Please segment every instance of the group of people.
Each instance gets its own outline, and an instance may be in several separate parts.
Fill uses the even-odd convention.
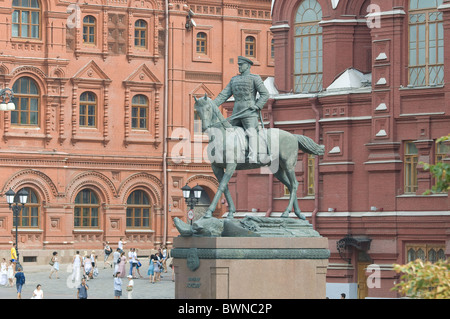
[[[13,242],[11,249],[11,257],[8,264],[6,258],[2,258],[2,262],[0,264],[0,285],[9,287],[13,287],[15,281],[17,292],[17,298],[21,299],[22,295],[22,288],[25,283],[25,276],[22,267],[18,261],[16,246]],[[38,284],[36,288],[33,293],[32,298],[39,299],[43,298],[43,293],[41,289],[41,285]]]
[[[83,256],[80,255],[80,251],[76,251],[75,255],[73,256],[72,263],[73,267],[72,272],[72,281],[80,282],[82,277],[86,277],[86,280],[93,279],[98,275],[98,267],[97,262],[98,256],[94,250],[89,254],[85,250]]]
[[[128,282],[125,289],[128,293],[128,298],[131,298],[134,283],[133,279],[143,278],[140,271],[142,264],[138,257],[138,248],[130,248],[127,254],[124,250],[124,243],[121,237],[115,250],[113,250],[108,241],[103,243],[104,259],[104,263],[103,268],[105,269],[109,267],[113,268],[114,286],[114,298],[119,299],[122,295],[122,278],[128,277]],[[80,299],[87,297],[87,292],[89,288],[87,281],[96,277],[98,273],[97,256],[93,250],[89,256],[85,250],[83,258],[78,250],[73,258],[73,266],[72,281],[80,282],[77,291],[77,297]],[[149,257],[149,267],[147,273],[150,282],[154,283],[161,280],[161,272],[167,272],[168,267],[172,267],[172,265],[167,265],[168,255],[166,247],[162,247]],[[129,264],[129,269],[126,271],[126,264]],[[174,273],[172,270],[172,280],[174,280]]]
[[[15,264],[11,258],[8,262],[4,257],[0,265],[0,285],[2,286],[6,286],[11,287],[13,286],[15,277],[14,278],[15,272]]]
[[[126,286],[126,290],[130,299],[134,284],[133,279],[143,278],[139,270],[143,266],[137,255],[137,248],[130,248],[127,255],[124,250],[124,243],[120,237],[117,249],[114,252],[108,242],[104,242],[104,269],[109,266],[114,269],[113,275],[114,279],[114,296],[117,300],[122,294],[122,279],[127,275],[128,281]],[[95,278],[98,274],[98,256],[94,250],[89,254],[86,250],[82,256],[78,250],[73,257],[72,262],[73,269],[71,279],[77,286],[77,298],[82,299],[87,298],[87,292],[89,288],[87,281]],[[18,298],[21,298],[22,287],[25,283],[25,276],[22,268],[18,261],[14,242],[11,249],[11,258],[8,263],[5,257],[0,264],[0,285],[11,287],[16,283]],[[167,272],[168,267],[172,267],[172,264],[167,265],[168,253],[166,247],[161,247],[154,253],[149,256],[148,261],[149,265],[147,273],[149,277],[149,282],[154,283],[161,280],[161,272]],[[59,278],[58,274],[60,263],[58,252],[53,252],[49,263],[51,267],[48,279]],[[43,290],[39,283],[33,293],[32,298],[37,299],[43,299]],[[125,270],[127,262],[129,265],[129,270]],[[174,273],[172,270],[172,281],[174,281]],[[108,261],[112,255],[112,262]]]

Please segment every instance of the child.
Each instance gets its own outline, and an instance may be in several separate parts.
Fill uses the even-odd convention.
[[[127,276],[128,280],[128,284],[126,288],[126,289],[128,293],[128,299],[132,299],[132,293],[134,285],[134,282],[131,275],[129,275]]]

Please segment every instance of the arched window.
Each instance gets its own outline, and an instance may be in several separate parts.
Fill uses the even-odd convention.
[[[140,190],[134,190],[130,195],[127,200],[126,219],[126,226],[130,228],[150,228],[150,215],[151,209],[150,202],[148,196],[144,191]]]
[[[40,209],[40,203],[39,198],[34,190],[30,188],[26,187],[25,189],[28,193],[27,202],[23,208],[20,212],[18,218],[18,227],[39,227]],[[21,191],[19,190],[16,194],[14,202],[19,202],[18,193]],[[13,226],[16,227],[16,217],[13,220]]]
[[[13,0],[12,6],[14,10],[12,16],[12,37],[40,39],[40,30],[41,10],[40,5],[38,0]]]
[[[87,44],[95,44],[96,42],[96,19],[92,16],[88,15],[83,18],[83,42]]]
[[[28,125],[37,126],[39,123],[39,114],[40,96],[39,92],[38,87],[35,81],[29,77],[20,77],[14,84],[12,90],[15,92],[14,97],[16,108],[15,110],[11,111],[11,123],[18,125]]]
[[[135,22],[135,46],[137,47],[146,48],[147,46],[147,22],[141,19]]]
[[[247,36],[245,40],[245,56],[247,57],[251,57],[255,58],[256,56],[256,41],[255,37],[251,36]]]
[[[442,4],[442,0],[410,0],[409,13],[409,84],[415,86],[423,86],[443,84],[444,78],[444,40],[443,19],[442,12],[438,11],[437,7]]]
[[[139,129],[148,130],[149,103],[147,97],[143,95],[135,95],[132,100],[132,128],[135,129]]]
[[[80,127],[96,127],[97,100],[96,95],[92,92],[83,92],[80,97],[80,102],[79,123]]]
[[[319,3],[315,0],[303,0],[296,13],[294,24],[294,92],[316,92],[322,90],[322,29],[319,24],[322,18],[322,11]]]
[[[204,32],[199,32],[197,33],[196,44],[196,52],[199,54],[207,55],[207,34]]]
[[[77,195],[75,199],[74,214],[74,227],[99,228],[99,209],[100,205],[98,199],[96,195],[92,190],[88,189],[82,189]]]

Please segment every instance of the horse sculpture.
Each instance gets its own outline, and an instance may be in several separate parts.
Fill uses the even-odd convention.
[[[300,219],[305,220],[298,205],[296,193],[298,186],[295,171],[299,149],[309,154],[318,155],[324,155],[324,146],[316,144],[312,139],[302,135],[292,134],[283,130],[274,128],[259,131],[258,138],[265,140],[257,144],[260,146],[259,153],[263,150],[265,154],[264,161],[260,159],[253,163],[244,156],[245,160],[239,160],[235,152],[238,148],[235,143],[230,143],[230,136],[238,136],[233,139],[245,140],[245,133],[241,127],[232,126],[229,122],[222,114],[214,102],[205,94],[203,98],[195,99],[194,107],[202,122],[202,131],[207,133],[209,137],[208,152],[208,157],[211,163],[212,170],[219,182],[219,188],[205,214],[205,218],[211,217],[222,194],[224,194],[229,206],[228,218],[233,218],[236,209],[228,188],[229,181],[236,170],[242,170],[258,168],[265,166],[270,166],[272,172],[276,178],[288,188],[290,195],[288,206],[280,217],[288,217],[293,208],[296,216]]]

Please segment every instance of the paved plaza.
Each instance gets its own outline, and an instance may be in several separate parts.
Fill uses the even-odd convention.
[[[22,299],[30,299],[34,290],[38,284],[42,284],[42,289],[44,293],[44,299],[77,299],[77,291],[76,286],[71,280],[72,273],[70,264],[60,264],[59,279],[55,279],[55,274],[49,279],[51,265],[31,265],[23,264],[26,281],[22,291]],[[134,288],[130,297],[125,288],[128,282],[128,278],[122,278],[122,295],[121,299],[153,299],[174,299],[175,293],[175,284],[172,280],[172,272],[169,268],[167,273],[162,273],[162,278],[160,282],[153,283],[149,282],[149,276],[147,275],[148,263],[146,263],[140,268],[140,272],[143,278],[134,279]],[[89,286],[88,295],[88,299],[114,299],[114,287],[113,269],[109,267],[103,269],[103,263],[99,261],[99,272],[98,276],[86,282]],[[16,283],[12,287],[0,286],[0,299],[17,299]],[[129,269],[127,264],[126,269],[128,274]]]

